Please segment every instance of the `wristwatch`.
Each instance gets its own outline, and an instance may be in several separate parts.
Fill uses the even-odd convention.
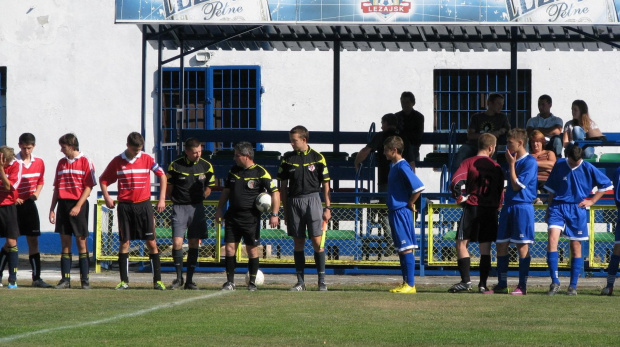
[[[324,206],[324,210],[330,210],[331,212],[332,208],[331,206],[326,206],[325,208]]]
[[[274,212],[270,213],[270,217],[279,217],[279,214],[277,213],[272,213]]]

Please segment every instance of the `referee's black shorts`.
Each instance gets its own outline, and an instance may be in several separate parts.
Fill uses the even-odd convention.
[[[138,203],[118,202],[119,237],[121,242],[124,242],[132,240],[155,240],[154,216],[153,207],[150,200],[146,200]]]
[[[227,211],[225,218],[225,243],[239,243],[242,238],[246,246],[256,246],[260,245],[260,215],[250,212],[237,212]]]

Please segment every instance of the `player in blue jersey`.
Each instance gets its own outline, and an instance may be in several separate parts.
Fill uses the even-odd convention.
[[[403,283],[389,291],[395,293],[416,293],[414,278],[415,262],[413,250],[418,248],[415,237],[413,215],[415,201],[419,198],[420,194],[425,188],[423,184],[413,171],[409,163],[403,159],[404,143],[399,136],[391,136],[384,141],[384,155],[392,163],[388,177],[388,196],[387,201],[389,222],[395,247],[399,254]]]
[[[549,193],[549,204],[545,218],[548,225],[548,246],[547,261],[552,281],[547,295],[554,295],[559,291],[560,283],[558,276],[558,242],[561,233],[570,239],[571,257],[571,275],[567,295],[577,295],[577,283],[583,263],[581,251],[581,242],[589,239],[587,224],[587,208],[595,203],[604,195],[605,191],[612,189],[613,185],[609,178],[590,163],[582,160],[583,149],[574,145],[569,145],[565,151],[565,159],[559,159],[554,166],[544,187]],[[586,199],[595,186],[597,191],[591,199]]]
[[[491,243],[497,239],[498,222],[497,224],[498,212],[503,198],[504,176],[501,168],[491,157],[495,151],[497,140],[493,134],[487,133],[480,135],[478,139],[478,152],[476,156],[464,160],[454,174],[450,186],[453,196],[459,203],[462,199],[461,189],[464,184],[468,198],[463,204],[463,213],[459,222],[457,233],[455,238],[458,268],[461,276],[461,282],[455,284],[449,288],[449,292],[454,293],[471,291],[472,287],[470,276],[470,255],[468,249],[469,242],[478,242],[480,254],[480,280],[478,284],[478,292],[482,293],[488,291],[487,281],[491,267]]]
[[[530,265],[529,246],[534,240],[534,211],[533,202],[537,195],[537,177],[538,169],[537,160],[526,152],[525,146],[527,139],[527,132],[523,129],[516,128],[509,131],[507,137],[507,149],[505,156],[509,168],[505,175],[508,181],[505,193],[505,199],[499,218],[498,236],[496,240],[498,283],[492,290],[485,291],[484,294],[507,293],[507,275],[509,262],[508,249],[510,243],[516,244],[519,255],[519,283],[517,287],[511,294],[516,295],[525,295],[528,274]]]
[[[617,209],[617,220],[615,234],[615,242],[612,255],[608,265],[607,273],[608,271],[607,283],[606,287],[601,291],[601,295],[606,295],[611,296],[613,292],[614,285],[620,262],[620,189],[617,188],[620,184],[620,166],[616,171],[613,178],[613,182],[616,189],[614,193],[614,198],[616,205]]]

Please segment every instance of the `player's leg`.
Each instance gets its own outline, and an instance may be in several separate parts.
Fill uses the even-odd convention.
[[[175,205],[172,206],[172,214],[171,218],[172,222],[172,231],[173,239],[172,252],[173,262],[176,273],[176,279],[171,283],[170,289],[177,289],[182,288],[184,284],[183,275],[183,249],[182,249],[185,233],[190,221],[190,216],[187,212],[186,207],[192,207],[189,205]]]
[[[470,265],[470,255],[468,249],[468,244],[470,240],[470,236],[471,232],[474,227],[475,210],[472,206],[466,205],[463,208],[463,212],[460,220],[458,226],[455,242],[457,258],[457,265],[462,281],[450,287],[448,291],[453,293],[471,290]]]
[[[76,244],[78,249],[79,255],[79,261],[80,277],[81,285],[82,289],[90,289],[89,278],[89,255],[87,247],[87,241],[86,237],[80,236],[76,236]]]
[[[129,281],[128,276],[129,268],[129,260],[128,262],[129,255],[130,241],[128,235],[122,236],[124,233],[119,228],[119,235],[120,239],[118,259],[120,282],[114,289],[121,290],[129,288]]]
[[[496,208],[478,207],[478,211],[475,226],[477,223],[478,227],[471,235],[470,240],[479,242],[480,258],[480,280],[478,286],[479,292],[483,292],[487,291],[487,282],[491,268],[491,244],[497,240],[498,230],[498,212]],[[497,288],[499,292],[504,293],[504,290],[499,291],[501,288]]]
[[[244,239],[246,244],[246,251],[248,255],[248,270],[250,278],[248,286],[248,290],[253,291],[257,290],[256,282],[256,278],[259,268],[259,263],[258,248],[256,244],[248,244],[248,239]]]
[[[287,210],[287,232],[289,236],[293,237],[294,247],[294,259],[297,282],[290,290],[293,291],[301,291],[305,290],[304,272],[305,270],[305,251],[304,251],[306,239],[306,224],[303,206],[307,205],[305,199],[297,198],[288,198],[288,204],[284,206]]]
[[[480,259],[480,265],[479,269],[480,273],[480,278],[478,286],[479,292],[484,292],[488,290],[487,285],[487,281],[490,273],[491,265],[491,247],[492,243],[488,241],[484,242],[480,241],[479,243]]]
[[[198,290],[198,288],[194,282],[193,277],[198,261],[200,239],[204,239],[208,237],[207,230],[206,215],[205,217],[204,208],[202,204],[191,205],[190,211],[192,216],[187,225],[188,231],[188,244],[187,267],[186,282],[183,289]]]
[[[149,252],[149,259],[151,264],[153,277],[153,281],[154,289],[159,290],[165,290],[165,286],[161,280],[161,266],[160,255],[157,244],[154,238],[150,240],[146,240],[146,244]]]
[[[40,229],[40,220],[37,206],[34,200],[28,199],[20,205],[16,205],[17,209],[18,222],[20,234],[26,236],[29,254],[29,262],[31,266],[32,272],[33,287],[48,288],[53,287],[41,279],[41,258],[39,250],[39,238],[41,234]]]
[[[577,294],[576,290],[579,277],[584,264],[582,254],[582,240],[570,240],[571,260],[571,274],[569,288],[567,292],[568,295],[575,295]]]
[[[225,222],[225,235],[224,239],[225,243],[225,264],[227,280],[222,287],[222,290],[235,290],[236,288],[234,280],[236,265],[236,252],[242,236],[241,231],[241,227],[238,222],[241,218],[237,215],[227,214]]]
[[[587,225],[588,211],[583,208],[579,208],[576,204],[567,205],[566,215],[572,218],[567,218],[566,227],[564,232],[568,237],[570,241],[571,263],[571,270],[570,283],[567,291],[567,295],[577,295],[577,285],[584,263],[582,255],[582,241],[587,241],[589,237]]]
[[[412,212],[409,209],[403,208],[398,210],[389,212],[389,217],[391,225],[392,237],[399,254],[399,258],[404,282],[400,287],[395,288],[389,291],[396,293],[416,293],[414,273],[415,271],[415,259],[413,251],[417,246],[415,236]]]
[[[61,280],[56,286],[57,289],[65,289],[70,288],[71,274],[70,274],[72,263],[72,242],[73,234],[61,234],[61,257],[60,261],[61,273]]]
[[[2,285],[2,280],[4,269],[5,269],[8,262],[8,246],[5,241],[3,246],[0,250],[0,288]]]
[[[495,289],[499,291],[507,288],[507,275],[509,263],[508,249],[513,229],[513,206],[504,206],[500,212],[498,230],[496,241],[497,261],[497,270],[498,284],[492,288],[494,289],[484,293],[495,293]]]
[[[613,290],[620,262],[620,233],[618,229],[620,225],[617,225],[616,234],[616,242],[614,246],[612,255],[608,265],[607,274],[607,282],[606,287],[602,290],[601,295],[607,295],[611,296],[613,294]]]
[[[553,295],[559,291],[560,283],[558,275],[559,262],[558,247],[559,238],[561,233],[561,229],[554,227],[554,228],[548,228],[547,262],[550,276],[552,281],[548,294]]]
[[[510,294],[515,295],[526,295],[527,291],[527,281],[529,274],[529,270],[530,266],[531,258],[529,254],[529,243],[520,243],[516,245],[519,256],[519,280],[517,288]]]
[[[323,208],[318,193],[311,196],[306,199],[307,204],[305,207],[305,213],[307,220],[307,225],[308,235],[312,243],[314,253],[314,257],[318,276],[318,291],[327,291],[327,287],[325,281],[325,269],[326,259],[324,250],[321,246],[321,242],[323,234],[322,226],[323,224]]]
[[[199,251],[200,239],[196,238],[189,238],[188,241],[188,245],[187,266],[186,281],[183,289],[198,290],[198,288],[194,282],[193,277],[198,261],[198,255]]]

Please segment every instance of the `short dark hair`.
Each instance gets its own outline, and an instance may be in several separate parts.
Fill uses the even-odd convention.
[[[239,142],[234,146],[234,150],[238,152],[241,155],[247,156],[251,159],[254,159],[254,152],[252,144],[248,142]]]
[[[486,149],[490,146],[496,145],[497,141],[497,139],[493,134],[489,133],[482,133],[478,139],[478,150],[482,150]]]
[[[401,98],[408,98],[412,103],[414,107],[415,105],[416,101],[413,93],[409,91],[405,91],[401,94]]]
[[[404,143],[401,137],[397,136],[389,136],[384,142],[384,147],[390,148],[390,149],[394,148],[396,149],[398,154],[402,154],[404,150]]]
[[[386,123],[388,126],[397,127],[398,125],[398,119],[396,115],[392,113],[389,113],[382,116],[381,121],[382,123]]]
[[[185,149],[190,148],[195,148],[201,146],[202,146],[202,142],[197,139],[193,137],[189,137],[191,138],[186,139],[184,143],[184,147]]]
[[[73,147],[75,150],[79,151],[79,142],[76,136],[72,133],[68,133],[66,134],[61,136],[58,141],[60,145],[65,145]]]
[[[488,104],[489,103],[493,102],[498,99],[505,99],[503,95],[498,93],[490,93],[487,99]]]
[[[305,138],[307,142],[309,139],[309,131],[304,126],[300,125],[293,127],[289,132],[290,135],[294,134],[298,134],[300,136],[298,137]]]
[[[570,158],[577,162],[581,159],[582,159],[583,153],[583,149],[577,145],[573,144],[569,144],[565,149],[564,153],[566,158]]]
[[[127,144],[128,146],[137,147],[143,147],[144,145],[144,139],[142,135],[137,132],[133,132],[128,135],[127,140]]]
[[[508,132],[507,137],[509,139],[513,138],[511,139],[521,140],[525,145],[527,142],[527,133],[525,129],[517,128],[513,128]]]
[[[538,100],[541,101],[541,100],[545,100],[547,103],[552,104],[552,99],[549,95],[545,94],[544,94],[540,96]]]
[[[24,133],[20,135],[19,140],[19,144],[26,145],[34,145],[36,144],[36,140],[34,135],[31,133]]]

